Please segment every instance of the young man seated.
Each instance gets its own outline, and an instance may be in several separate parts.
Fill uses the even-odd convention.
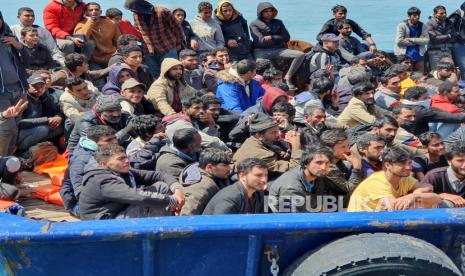
[[[137,80],[142,83],[147,87],[151,86],[154,80],[154,78],[147,65],[143,64],[143,52],[140,46],[134,45],[128,45],[121,48],[120,52],[121,52],[123,62],[121,64],[131,69],[134,73]]]
[[[238,173],[238,182],[220,190],[208,203],[203,212],[203,215],[239,214],[256,214],[264,212],[264,192],[267,188],[268,175],[267,162],[264,160],[256,158],[247,158],[238,163],[236,168]]]
[[[27,96],[28,105],[23,114],[18,126],[19,130],[17,144],[18,153],[23,153],[36,144],[58,137],[63,134],[63,117],[58,106],[54,102],[53,98],[46,93],[46,88],[45,81],[42,77],[35,75],[28,78],[28,82],[29,86]]]
[[[131,169],[124,148],[118,145],[103,145],[98,148],[95,157],[95,162],[88,164],[82,183],[83,188],[79,198],[80,216],[81,220],[108,219],[119,219],[145,217],[162,216],[170,215],[170,211],[179,212],[183,205],[185,200],[184,195],[180,189],[181,186],[175,178],[162,172],[148,171]]]
[[[412,162],[411,155],[406,151],[396,147],[385,149],[383,156],[383,171],[376,172],[366,179],[356,188],[351,197],[348,208],[348,212],[376,211],[387,210],[400,210],[424,208],[435,208],[442,201],[441,197],[433,192],[433,187],[428,184],[421,184],[414,178],[410,176],[412,172]]]
[[[187,166],[182,172],[180,176],[180,180],[183,187],[182,189],[186,197],[186,202],[181,211],[181,215],[201,215],[209,201],[217,192],[226,187],[229,186],[229,179],[231,168],[231,157],[223,151],[213,148],[202,150],[199,157],[199,162]]]
[[[47,47],[40,42],[39,34],[37,29],[33,27],[26,27],[21,30],[21,39],[24,45],[24,51],[21,52],[27,54],[23,57],[25,62],[25,67],[29,75],[34,74],[38,70],[51,70],[62,67],[59,63],[53,59],[51,53]]]
[[[280,132],[281,139],[284,139],[287,132],[291,130],[297,130],[297,128],[294,123],[294,120],[296,111],[294,107],[291,103],[285,102],[281,102],[273,106],[272,111],[272,116],[274,120],[278,123],[278,125]]]
[[[112,144],[117,144],[118,142],[115,135],[115,130],[108,126],[102,125],[90,127],[85,137],[81,137],[77,146],[68,162],[69,166],[65,172],[65,176],[60,190],[60,194],[63,200],[65,208],[74,216],[79,217],[79,209],[78,202],[79,196],[82,190],[82,181],[85,171],[85,167],[93,157],[98,147],[103,145]]]
[[[366,133],[360,136],[356,144],[358,152],[362,158],[362,179],[365,179],[369,176],[375,172],[382,170],[382,156],[384,151],[385,145],[384,138],[379,135],[371,133]]]
[[[133,26],[129,20],[123,18],[123,14],[122,11],[116,8],[110,8],[106,10],[105,15],[105,16],[109,19],[114,22],[113,23],[117,25],[122,35],[131,35],[135,36],[137,40],[142,40],[142,36],[140,32]]]
[[[170,138],[171,144],[168,144],[162,147],[159,153],[159,156],[156,162],[156,171],[162,171],[176,178],[180,175],[183,169],[190,164],[198,161],[199,153],[201,149],[201,137],[195,129],[189,128],[183,128],[175,131],[171,139]]]
[[[144,93],[146,88],[145,85],[139,82],[135,78],[131,78],[124,81],[121,87],[121,91],[120,93],[123,99],[121,103],[122,111],[126,112],[132,115],[142,115],[149,113],[144,110],[144,106],[142,105],[142,101],[144,97]]]
[[[136,36],[132,35],[123,34],[118,38],[116,48],[117,46],[117,51],[113,54],[108,63],[108,66],[112,66],[114,64],[119,64],[124,63],[122,51],[125,46],[137,46],[138,40]]]
[[[427,132],[420,135],[419,138],[424,148],[428,152],[424,155],[420,156],[415,156],[413,159],[413,164],[416,178],[421,181],[428,172],[436,168],[444,167],[449,166],[445,157],[446,149],[444,142],[442,138],[438,133],[432,132]]]
[[[327,183],[324,178],[329,173],[332,156],[331,149],[324,147],[313,146],[305,149],[303,153],[300,166],[292,169],[280,176],[271,186],[268,199],[268,204],[272,212],[318,212],[323,211],[322,201],[317,199],[318,197],[329,196],[333,195],[332,186]]]
[[[464,200],[465,192],[465,145],[463,141],[449,146],[448,147],[446,153],[446,158],[449,166],[434,169],[428,172],[422,182],[426,184],[432,184],[434,192],[439,194],[439,196],[447,202],[447,206],[454,207],[465,207],[465,198]]]
[[[136,138],[131,141],[126,150],[126,152],[130,161],[131,167],[138,169],[151,170],[155,170],[157,158],[160,150],[167,142],[166,136],[164,132],[164,127],[161,122],[160,118],[153,115],[141,115],[133,118],[132,123],[133,127],[131,132],[133,133]]]

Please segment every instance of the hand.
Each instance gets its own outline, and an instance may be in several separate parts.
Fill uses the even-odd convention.
[[[22,99],[20,99],[15,106],[10,107],[8,108],[4,111],[2,113],[3,118],[7,119],[16,117],[20,115],[27,107],[28,103],[26,100]]]
[[[70,39],[76,46],[80,47],[84,46],[85,42],[81,39],[76,37],[70,37]]]
[[[199,45],[198,41],[194,40],[191,40],[190,45],[191,43],[191,47],[193,50],[197,50],[199,46]]]
[[[362,164],[361,157],[359,156],[353,155],[355,154],[349,154],[351,155],[344,154],[344,156],[345,160],[352,164],[353,168],[357,170],[361,170],[362,168]]]
[[[277,122],[280,129],[287,129],[289,125],[289,123],[287,119],[285,117],[281,116],[273,116],[273,119]]]
[[[204,113],[203,115],[200,115],[200,121],[204,122],[204,123],[208,124],[209,127],[215,127],[216,125],[216,123],[212,115],[208,113]]]
[[[4,43],[13,47],[18,50],[21,49],[22,45],[18,42],[14,36],[3,36],[2,41]]]
[[[185,196],[183,192],[179,189],[176,189],[173,195],[175,198],[177,202],[176,209],[181,209],[182,207],[185,203]]]
[[[411,194],[409,194],[407,195],[397,199],[396,200],[394,203],[393,210],[405,210],[410,208],[414,206],[415,200],[416,200],[415,195]]]
[[[290,131],[288,131],[285,136],[285,141],[291,144],[293,150],[294,149],[299,149],[301,148],[300,137],[300,133],[296,131],[292,130]]]
[[[265,36],[264,39],[266,41],[271,41],[272,40],[272,36],[268,35],[270,36]]]
[[[48,123],[49,127],[54,128],[55,128],[59,127],[61,123],[64,120],[59,116],[56,116],[48,118]]]
[[[339,109],[340,97],[339,93],[336,91],[335,90],[332,94],[331,101],[331,105],[333,108],[333,109],[337,110]]]
[[[455,206],[456,207],[465,207],[465,199],[458,195],[456,195],[445,193],[443,193],[439,195],[443,200],[447,200],[453,202]]]
[[[238,47],[238,44],[236,40],[230,39],[232,40],[228,40],[227,42],[227,46],[231,48],[235,48]]]
[[[376,45],[370,45],[369,47],[369,51],[373,53],[375,53],[377,50]]]
[[[153,135],[153,137],[154,137],[161,141],[162,140],[166,138],[167,137],[165,133],[164,132],[160,132]]]

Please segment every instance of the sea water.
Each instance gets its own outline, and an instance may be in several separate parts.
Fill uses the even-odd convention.
[[[408,7],[415,6],[422,10],[421,20],[426,23],[435,6],[441,4],[447,8],[448,13],[452,13],[462,4],[464,0],[417,0],[413,1],[399,0],[346,0],[342,1],[328,0],[317,1],[313,0],[276,0],[271,2],[278,10],[278,18],[283,20],[293,39],[305,40],[315,44],[315,38],[324,23],[332,17],[331,8],[336,4],[342,4],[348,8],[348,18],[355,20],[367,31],[371,33],[380,50],[393,51],[396,27],[399,22],[407,18]],[[16,13],[18,8],[25,6],[30,7],[36,11],[36,23],[43,26],[42,13],[44,6],[52,0],[0,0],[0,8],[7,23],[12,25],[17,23]],[[186,11],[188,20],[196,16],[198,0],[161,0],[151,2],[168,8],[183,7]],[[238,10],[242,13],[249,23],[256,18],[256,7],[260,0],[233,0],[232,2]],[[97,0],[102,6],[103,10],[112,7],[119,8],[124,12],[124,16],[132,21],[132,14],[123,8],[124,0]],[[217,5],[218,1],[211,1],[214,7]]]

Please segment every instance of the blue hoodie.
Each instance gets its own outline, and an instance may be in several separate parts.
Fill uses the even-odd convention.
[[[115,65],[110,71],[107,79],[107,83],[103,86],[102,90],[102,94],[106,95],[119,94],[120,94],[121,88],[122,83],[119,82],[118,77],[120,73],[124,70],[128,71],[131,75],[132,78],[137,78],[134,72],[130,69],[126,67],[119,65]]]

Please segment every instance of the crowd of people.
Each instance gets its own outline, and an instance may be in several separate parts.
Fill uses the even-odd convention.
[[[197,15],[190,20],[182,7],[170,10],[143,0],[126,0],[123,7],[133,13],[133,23],[123,18],[121,9],[111,8],[103,12],[99,3],[79,0],[52,0],[43,10],[44,26],[35,25],[35,11],[25,6],[18,10],[18,23],[10,26],[0,18],[0,199],[14,200],[27,195],[20,172],[35,165],[34,151],[42,145],[53,146],[69,158],[60,193],[65,207],[71,214],[85,220],[177,215],[250,214],[269,212],[296,212],[369,211],[465,207],[465,125],[465,93],[465,4],[448,16],[445,6],[436,6],[427,22],[421,22],[421,11],[415,7],[408,9],[407,16],[397,27],[393,55],[379,50],[372,35],[353,20],[344,6],[336,5],[332,10],[333,18],[325,22],[313,45],[300,41],[293,41],[275,6],[267,1],[257,5],[257,17],[249,24],[232,1],[222,0],[214,7],[210,2],[199,2]]]

